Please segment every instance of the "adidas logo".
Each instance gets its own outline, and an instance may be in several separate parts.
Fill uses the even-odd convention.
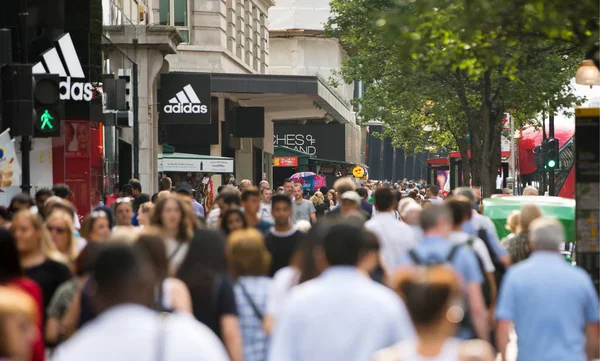
[[[164,106],[164,112],[168,114],[205,114],[209,111],[207,105],[202,105],[200,100],[191,85],[189,84],[184,86],[182,91],[179,91],[176,96],[170,99],[168,104]]]
[[[60,100],[88,101],[92,100],[93,88],[91,83],[79,82],[72,82],[72,78],[79,79],[86,78],[70,35],[66,33],[58,39],[58,47],[52,48],[42,54],[42,61],[34,65],[32,70],[33,74],[56,74],[65,79],[59,83],[61,91]]]

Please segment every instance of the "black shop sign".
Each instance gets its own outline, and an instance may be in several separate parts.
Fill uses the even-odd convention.
[[[211,79],[210,74],[190,73],[170,73],[161,75],[160,92],[159,91],[160,109],[159,122],[162,124],[211,124],[211,98],[210,94],[211,90]]]
[[[274,130],[274,146],[284,146],[320,158],[342,161],[345,161],[345,126],[342,124],[304,124],[306,125],[283,123],[275,123]]]

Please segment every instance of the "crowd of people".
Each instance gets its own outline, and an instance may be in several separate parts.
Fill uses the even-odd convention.
[[[38,191],[33,200],[26,194],[17,195],[3,212],[0,233],[0,361],[85,360],[330,361],[495,360],[497,353],[505,356],[512,327],[518,336],[519,360],[587,360],[598,356],[598,296],[588,274],[564,261],[558,250],[566,235],[559,221],[545,217],[534,203],[526,204],[506,221],[511,234],[501,241],[492,222],[480,213],[480,195],[477,189],[461,187],[448,194],[416,182],[358,184],[353,178],[339,178],[330,190],[325,186],[308,197],[300,184],[287,179],[275,190],[264,180],[255,187],[249,180],[219,187],[214,209],[206,209],[195,200],[194,188],[184,182],[174,186],[169,178],[163,178],[158,193],[151,196],[142,192],[140,182],[134,179],[119,188],[80,221],[70,189],[65,184]]]

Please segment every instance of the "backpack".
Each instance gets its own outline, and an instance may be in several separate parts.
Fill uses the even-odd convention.
[[[414,249],[409,250],[408,254],[411,259],[415,265],[419,265],[429,267],[439,265],[447,264],[451,264],[454,257],[461,245],[453,245],[451,249],[445,259],[441,260],[438,257],[431,255],[424,260],[420,258],[417,254]],[[460,324],[460,329],[466,329],[470,330],[473,335],[476,335],[475,330],[473,325],[471,316],[469,311],[468,302],[464,301],[462,306],[464,312],[464,316]]]
[[[506,271],[506,267],[500,260],[490,243],[486,230],[484,228],[480,228],[477,232],[478,232],[477,236],[484,241],[486,247],[493,263],[495,267],[495,276],[497,288],[499,289],[503,277]]]
[[[491,286],[488,280],[483,262],[479,256],[476,252],[474,252],[478,262],[479,268],[483,276],[483,282],[481,286],[482,293],[486,306],[489,310],[492,303],[491,290]],[[468,246],[472,248],[473,243],[476,238],[474,237],[469,237],[467,241]]]

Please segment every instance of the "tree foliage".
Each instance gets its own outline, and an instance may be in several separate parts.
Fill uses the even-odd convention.
[[[567,30],[559,28],[557,36],[551,28],[538,26],[544,14],[531,19],[523,14],[507,18],[507,11],[516,7],[506,5],[512,0],[400,0],[336,0],[331,3],[332,15],[328,24],[328,34],[338,37],[352,55],[341,70],[344,80],[362,79],[368,86],[361,104],[360,118],[364,120],[380,120],[387,124],[385,135],[391,137],[394,144],[414,151],[441,146],[459,150],[465,163],[465,177],[471,169],[475,184],[481,185],[489,195],[495,186],[496,170],[500,163],[500,137],[504,112],[511,112],[519,126],[532,122],[540,111],[570,106],[575,100],[570,84],[582,55],[582,48],[590,30],[577,21]],[[531,3],[523,8],[544,11],[550,7],[540,9],[537,1],[522,0]],[[472,155],[470,159],[466,156],[469,149]]]

